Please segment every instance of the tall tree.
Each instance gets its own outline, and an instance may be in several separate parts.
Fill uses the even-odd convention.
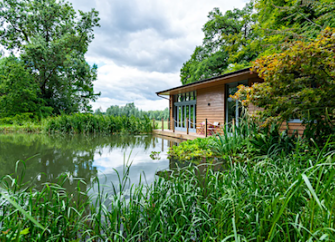
[[[257,31],[255,31],[258,16],[254,9],[253,3],[249,2],[243,9],[228,10],[224,15],[218,8],[216,8],[208,14],[209,21],[203,27],[204,36],[205,35],[202,46],[197,46],[191,57],[183,66],[181,70],[181,82],[185,84],[207,78],[217,76],[235,69],[236,65],[239,68],[250,66],[250,61],[254,60],[258,55],[261,49],[259,42],[259,37]]]
[[[34,81],[30,72],[25,67],[22,61],[12,56],[8,57],[0,60],[0,118],[15,116],[16,114],[29,113],[32,115],[46,115],[51,114],[52,108],[48,108],[44,106],[44,101],[39,96],[40,90],[38,86]]]
[[[97,99],[97,95],[93,91],[93,81],[95,81],[97,76],[97,66],[90,67],[86,61],[84,56],[87,51],[89,43],[94,39],[93,28],[99,26],[98,12],[93,9],[87,13],[80,11],[78,16],[71,3],[61,0],[2,0],[0,3],[0,19],[2,27],[0,33],[0,43],[10,50],[18,50],[21,54],[22,59],[33,74],[34,81],[38,84],[42,98],[46,101],[47,105],[52,107],[55,113],[59,113],[63,111],[67,113],[90,109],[89,101]]]

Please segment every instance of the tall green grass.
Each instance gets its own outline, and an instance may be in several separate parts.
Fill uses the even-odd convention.
[[[116,116],[109,116],[86,114],[82,114],[78,113],[71,115],[62,115],[58,117],[49,119],[44,126],[44,130],[49,133],[69,133],[73,134],[86,133],[92,133],[115,134],[119,133],[124,134],[149,133],[152,131],[152,125],[150,120],[146,117],[145,119],[141,119],[133,117],[128,117],[124,116],[120,117]]]
[[[123,174],[119,174],[119,183],[113,186],[114,194],[105,194],[102,186],[98,185],[94,195],[89,196],[88,192],[80,190],[79,181],[77,193],[69,195],[62,185],[68,177],[62,175],[59,184],[46,183],[42,189],[26,188],[28,184],[20,185],[21,175],[14,178],[6,177],[1,180],[2,194],[6,193],[5,197],[0,197],[0,241],[16,240],[21,241],[279,241],[335,241],[335,161],[334,156],[335,144],[329,142],[324,148],[310,148],[310,152],[304,153],[298,143],[293,154],[278,156],[264,156],[247,163],[231,163],[222,171],[217,172],[208,165],[193,167],[171,171],[169,177],[158,177],[153,184],[146,184],[144,175],[140,184],[131,184],[129,176],[130,164],[125,164]],[[29,215],[37,221],[35,222],[24,214]],[[12,204],[20,205],[21,210]]]

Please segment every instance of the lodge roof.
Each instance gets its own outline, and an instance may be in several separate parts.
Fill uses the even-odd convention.
[[[218,76],[203,80],[179,86],[165,90],[157,92],[155,93],[158,95],[170,95],[171,92],[178,92],[179,90],[193,88],[191,87],[196,88],[194,87],[200,88],[206,84],[231,78],[236,76],[250,73],[250,67],[243,69]]]

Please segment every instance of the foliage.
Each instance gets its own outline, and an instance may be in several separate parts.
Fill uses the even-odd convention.
[[[49,119],[44,127],[46,132],[57,133],[69,133],[73,134],[84,133],[100,133],[105,134],[128,133],[132,134],[141,133],[150,133],[152,130],[152,125],[150,120],[146,116],[143,120],[132,116],[131,117],[121,116],[123,117],[113,116],[107,116],[87,114],[82,114],[78,113],[71,115],[62,115],[58,117]]]
[[[253,3],[249,2],[243,9],[235,9],[222,14],[218,8],[216,8],[208,14],[209,21],[203,26],[203,31],[205,35],[202,46],[197,46],[191,57],[183,66],[181,70],[181,82],[185,84],[220,75],[230,70],[234,70],[237,68],[248,67],[250,62],[258,56],[261,48],[258,43],[258,36],[257,31],[254,31],[254,26],[257,22],[257,14],[255,14]]]
[[[25,69],[23,61],[18,59],[13,56],[9,56],[11,57],[4,58],[0,60],[0,118],[11,117],[15,116],[17,114],[25,113],[29,113],[33,116],[43,115],[43,116],[47,115],[51,113],[52,108],[45,107],[44,101],[40,97],[40,91],[37,84],[35,83],[29,70]]]
[[[80,193],[80,185],[81,181],[78,182],[77,190],[75,194],[68,194],[62,185],[70,178],[65,175],[59,177],[59,183],[45,183],[40,190],[26,190],[25,185],[20,183],[22,176],[13,179],[9,176],[2,179],[2,188],[5,188],[7,195],[2,195],[1,204],[2,213],[11,216],[1,216],[2,230],[0,236],[0,241],[58,241],[65,238],[76,238],[82,231],[89,219],[87,211],[90,205],[90,201],[87,194]],[[22,208],[23,212],[16,208],[15,203]],[[26,214],[36,218],[33,222]]]
[[[251,136],[249,142],[253,153],[257,155],[269,155],[290,154],[294,150],[296,142],[298,141],[295,131],[291,136],[287,134],[287,130],[280,133],[279,129],[279,125],[273,124],[271,126],[263,129],[262,132],[254,133]]]
[[[183,66],[180,73],[182,85],[217,76],[226,73],[239,70],[251,66],[251,62],[260,57],[281,52],[281,47],[283,43],[289,43],[297,40],[308,41],[316,38],[320,33],[328,27],[335,27],[335,2],[332,0],[322,0],[318,1],[304,0],[258,0],[251,1],[242,9],[235,9],[222,14],[217,7],[207,15],[209,19],[202,29],[205,36],[202,45],[197,47],[187,62]]]
[[[153,160],[160,160],[161,159],[160,154],[162,152],[152,151],[150,155],[150,158]]]
[[[224,127],[222,131],[217,133],[213,136],[206,138],[186,141],[176,146],[171,147],[168,153],[171,157],[182,161],[191,159],[196,162],[200,161],[204,158],[212,158],[214,157],[235,162],[244,162],[260,155],[268,155],[269,157],[273,157],[292,154],[297,144],[300,140],[297,136],[295,132],[290,136],[286,130],[280,133],[278,124],[273,124],[269,127],[261,127],[252,121],[249,117],[245,116],[239,122],[239,126]]]
[[[150,119],[160,120],[161,119],[167,120],[169,117],[169,110],[167,107],[164,111],[158,110],[154,110],[146,111],[140,110],[136,107],[134,103],[128,103],[124,106],[112,105],[107,109],[105,114],[111,116],[125,116],[129,117],[132,116],[143,119],[146,115]],[[99,114],[100,111],[102,115],[101,110],[98,111],[96,110],[95,114]]]
[[[335,27],[335,3],[331,0],[321,0],[317,1],[305,0],[290,0],[286,1],[280,0],[256,0],[256,8],[259,13],[259,17],[260,29],[263,31],[262,35],[264,36],[263,45],[266,46],[264,55],[266,55],[280,49],[273,47],[280,47],[283,42],[288,41],[294,41],[298,39],[307,40],[316,38],[320,32],[328,27]]]
[[[264,83],[259,83],[248,88],[240,86],[238,92],[232,97],[239,100],[243,99],[244,106],[250,103],[265,109],[259,114],[266,119],[265,125],[274,122],[280,122],[294,118],[300,118],[306,126],[305,134],[307,138],[316,137],[321,139],[333,133],[335,129],[333,122],[335,113],[335,61],[334,57],[335,39],[335,29],[328,28],[319,35],[317,39],[307,42],[297,41],[291,44],[286,45],[282,53],[260,58],[255,61],[252,70],[257,72],[260,77],[264,79]]]
[[[199,167],[189,167],[183,170],[171,171],[168,180],[160,177],[151,185],[141,184],[137,186],[128,185],[130,166],[126,162],[123,174],[118,174],[119,184],[113,184],[114,194],[104,194],[101,186],[96,196],[89,196],[78,188],[74,193],[69,193],[62,186],[65,176],[60,176],[61,184],[46,183],[40,191],[34,188],[26,189],[20,183],[21,177],[2,179],[0,194],[7,192],[6,196],[0,195],[0,219],[1,226],[0,239],[6,241],[19,236],[20,241],[57,241],[61,238],[65,241],[94,240],[111,241],[248,241],[335,241],[334,209],[335,187],[334,144],[329,144],[323,148],[306,154],[297,152],[289,156],[269,157],[262,157],[249,163],[239,163],[231,164],[225,170],[217,172],[210,168],[203,170]],[[19,210],[5,199],[8,197],[22,207],[25,213],[29,214],[46,229],[42,230]],[[130,192],[125,197],[125,190],[131,186]],[[30,233],[21,233],[28,229]]]
[[[214,142],[212,138],[205,138],[207,139],[200,138],[196,138],[198,139],[185,141],[176,146],[174,146],[169,149],[168,153],[170,157],[176,157],[181,160],[188,160],[202,158],[209,158],[213,157],[213,153],[211,149],[210,150],[210,145]]]
[[[93,9],[87,13],[80,11],[78,16],[70,3],[63,0],[47,0],[43,1],[17,0],[5,0],[0,2],[0,20],[2,23],[0,34],[0,43],[9,50],[16,50],[20,51],[20,57],[24,62],[25,66],[29,69],[31,77],[25,76],[29,83],[31,79],[39,89],[39,96],[46,102],[47,106],[52,107],[54,113],[59,113],[62,111],[68,113],[80,111],[90,110],[89,101],[96,99],[96,94],[93,93],[93,81],[96,80],[97,73],[97,66],[90,67],[85,60],[84,56],[87,51],[89,43],[94,39],[93,28],[99,26],[98,12]]]

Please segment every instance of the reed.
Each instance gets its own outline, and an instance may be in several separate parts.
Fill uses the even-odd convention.
[[[68,194],[63,185],[69,177],[65,175],[60,177],[59,183],[55,184],[48,183],[38,190],[21,183],[24,172],[14,176],[7,176],[1,179],[1,194],[6,194],[0,197],[0,241],[172,241],[335,241],[335,235],[335,174],[334,143],[328,142],[325,147],[309,147],[309,153],[301,152],[301,147],[296,146],[293,153],[281,156],[272,156],[268,155],[256,158],[250,163],[229,163],[225,170],[215,171],[210,165],[194,166],[169,172],[169,176],[158,177],[153,184],[146,184],[144,173],[139,184],[131,184],[129,176],[131,162],[125,162],[123,174],[117,174],[119,178],[118,184],[112,184],[113,194],[104,194],[104,187],[98,184],[96,191],[84,191],[79,188],[82,181],[78,180],[78,188],[75,194]]]
[[[83,134],[92,133],[115,134],[127,134],[150,133],[153,128],[150,120],[146,117],[143,119],[132,117],[121,116],[123,117],[115,116],[109,116],[86,114],[77,113],[72,115],[62,115],[58,117],[48,119],[44,127],[44,131],[50,133],[75,134],[85,133]]]

